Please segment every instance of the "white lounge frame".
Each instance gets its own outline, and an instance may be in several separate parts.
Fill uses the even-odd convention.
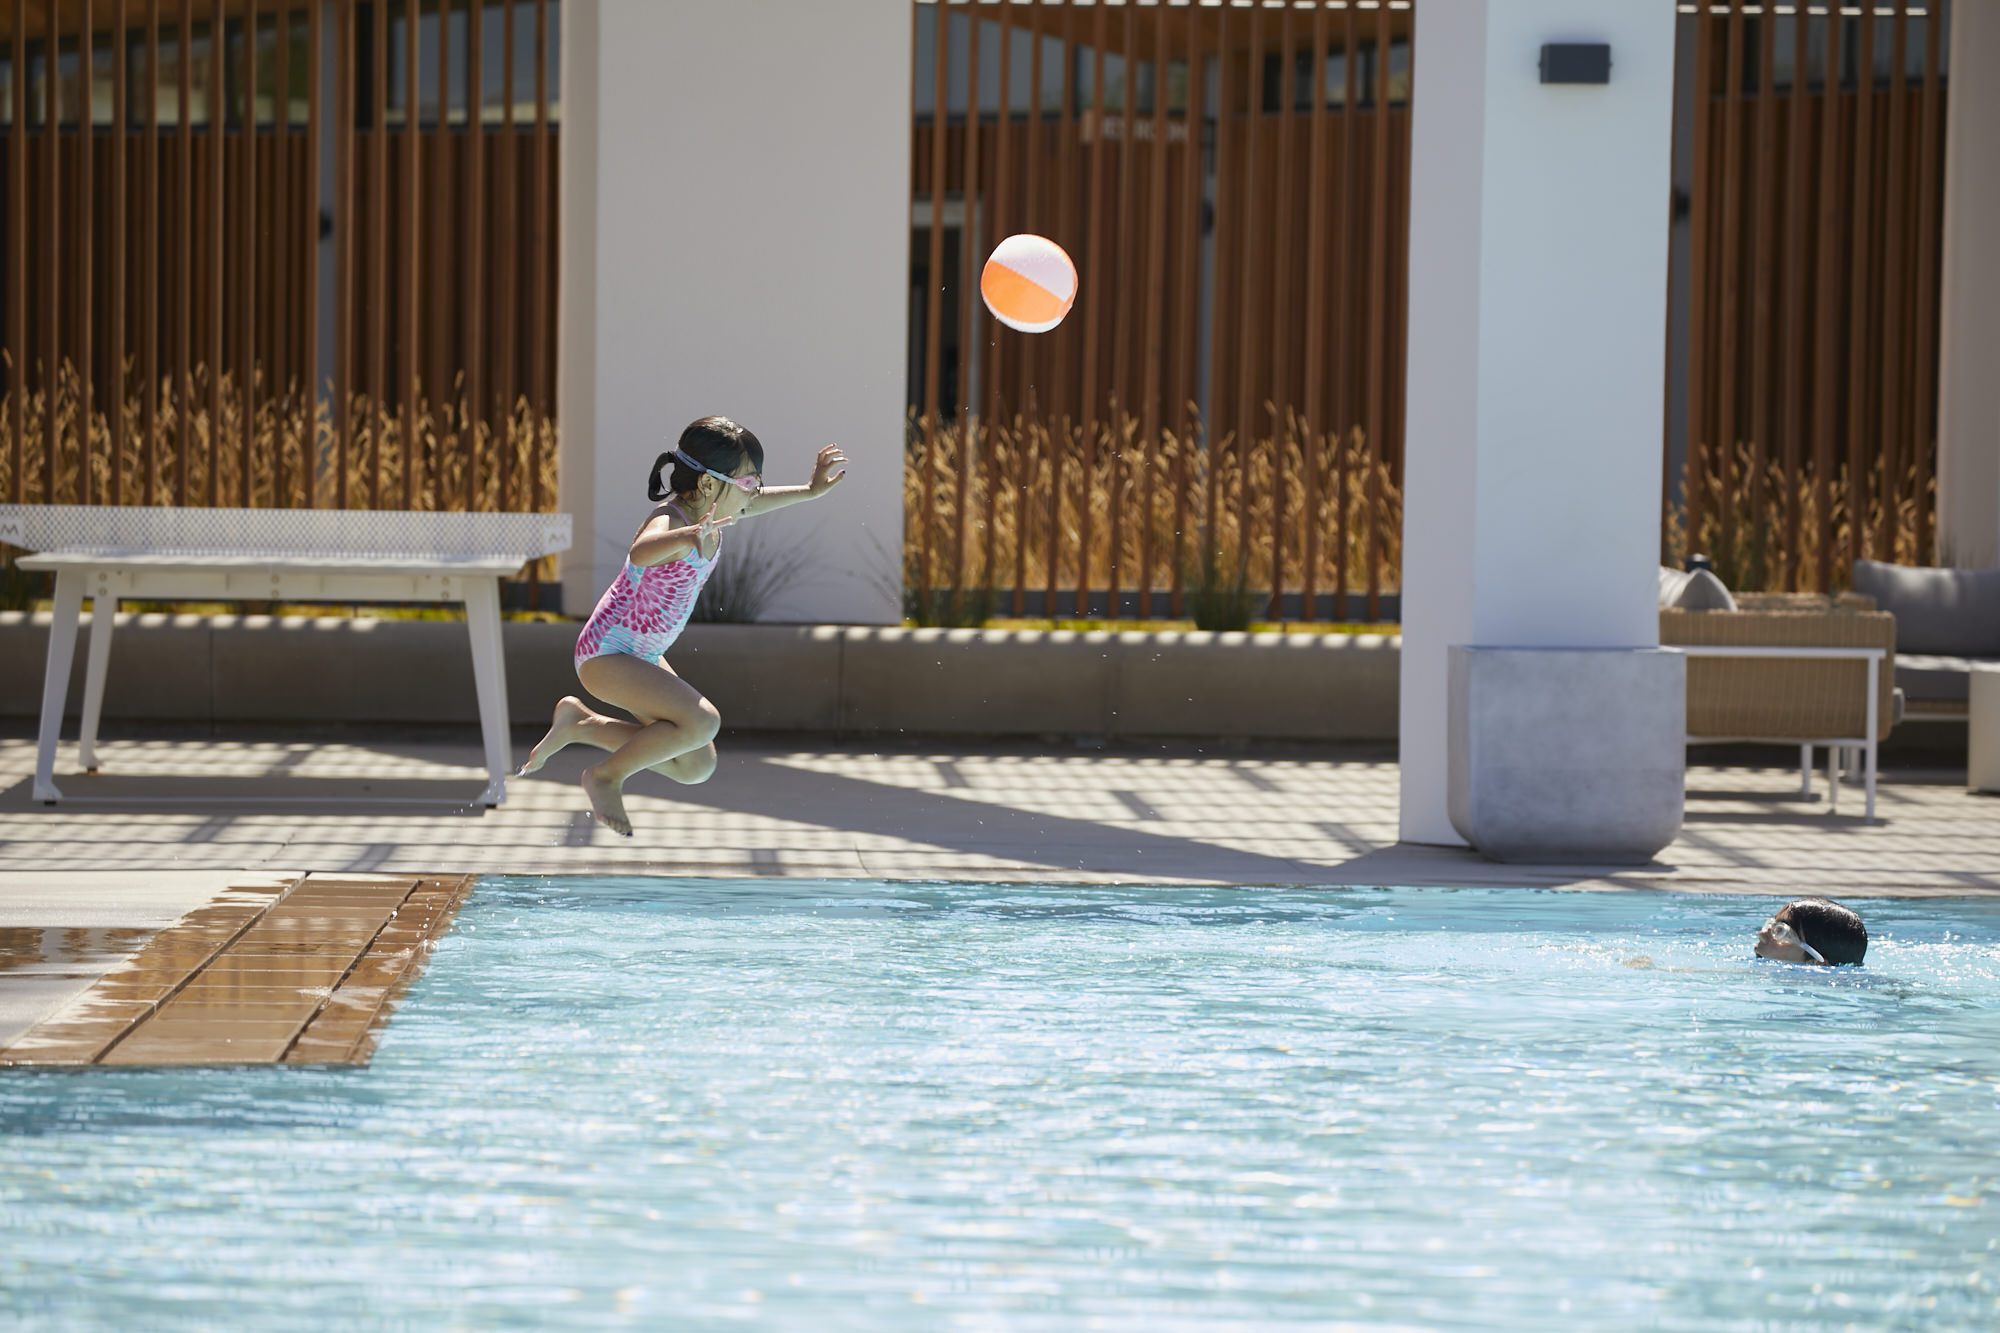
[[[489,781],[478,801],[489,808],[503,804],[511,762],[506,683],[500,624],[499,581],[541,556],[569,548],[571,523],[568,514],[466,514],[359,511],[182,510],[68,506],[0,506],[0,540],[39,552],[16,561],[20,568],[55,574],[54,606],[41,707],[33,798],[51,806],[64,798],[53,777],[83,600],[93,607],[79,741],[79,766],[93,775],[99,767],[96,745],[116,609],[120,599],[260,600],[461,604],[465,610]]]
[[[1740,646],[1734,645],[1672,645],[1670,649],[1694,657],[1865,660],[1866,665],[1865,737],[1820,738],[1801,743],[1801,795],[1812,795],[1813,750],[1816,745],[1828,746],[1829,813],[1838,813],[1839,772],[1843,764],[1851,770],[1853,757],[1862,758],[1866,820],[1875,820],[1878,750],[1880,669],[1888,651],[1878,647]],[[1688,737],[1689,743],[1718,743],[1765,740],[1759,737]]]

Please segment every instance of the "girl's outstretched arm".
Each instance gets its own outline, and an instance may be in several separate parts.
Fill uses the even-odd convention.
[[[819,450],[810,482],[804,485],[764,487],[744,507],[741,516],[750,517],[823,495],[844,478],[848,460],[838,445],[829,445]]]

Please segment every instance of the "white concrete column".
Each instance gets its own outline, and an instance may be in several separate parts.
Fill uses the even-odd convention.
[[[1448,812],[1448,649],[1455,647],[1641,649],[1657,647],[1656,570],[1658,564],[1675,21],[1672,4],[1560,0],[1426,0],[1415,8],[1401,725],[1401,837],[1412,842],[1461,843]],[[1542,85],[1537,68],[1547,42],[1609,42],[1612,62],[1608,85]],[[1576,708],[1616,705],[1601,692],[1576,698]]]
[[[1943,564],[1971,568],[2000,567],[2000,145],[2000,3],[1956,3],[1951,12],[1945,167],[1940,335],[1937,492],[1939,561]]]
[[[690,420],[713,412],[737,418],[764,441],[770,481],[803,482],[819,446],[837,441],[854,460],[850,478],[826,499],[746,524],[725,536],[725,547],[747,538],[809,547],[811,567],[772,609],[779,618],[875,622],[899,619],[912,18],[904,0],[569,0],[562,6],[561,503],[576,515],[575,545],[564,566],[565,606],[587,611],[614,573],[646,509],[646,468]]]

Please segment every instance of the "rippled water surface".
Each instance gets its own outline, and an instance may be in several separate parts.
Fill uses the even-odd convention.
[[[1857,901],[1875,934],[1866,969],[1835,972],[1751,960],[1748,942],[1773,901],[1480,891],[1211,891],[503,878],[483,883],[363,1070],[11,1072],[0,1077],[0,1322],[47,1328],[513,1326],[854,1329],[1189,1329],[1369,1326],[1665,1328],[1994,1327],[2000,1306],[2000,903]]]

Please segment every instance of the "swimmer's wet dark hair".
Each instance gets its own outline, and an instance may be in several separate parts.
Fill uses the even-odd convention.
[[[1795,934],[1819,953],[1829,965],[1862,964],[1869,941],[1865,925],[1857,912],[1824,898],[1812,897],[1794,900],[1786,906],[1785,914]]]
[[[717,472],[733,476],[747,459],[760,474],[764,465],[764,449],[755,434],[726,416],[709,416],[694,421],[681,433],[676,448]],[[654,501],[663,501],[671,495],[686,495],[695,490],[703,474],[674,459],[673,451],[660,453],[648,474],[648,497]],[[671,465],[672,471],[663,486],[661,473]]]

